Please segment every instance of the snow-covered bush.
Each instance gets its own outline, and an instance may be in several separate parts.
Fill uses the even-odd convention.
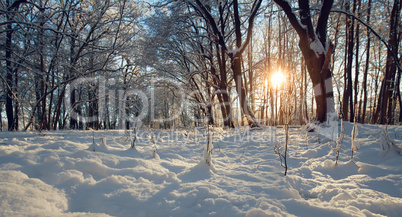
[[[95,152],[96,151],[107,152],[109,149],[106,143],[106,138],[102,138],[101,142],[100,144],[96,144],[94,140],[93,143],[89,146],[88,150]]]
[[[383,155],[385,155],[389,153],[391,151],[401,155],[401,150],[389,136],[387,126],[382,130],[381,129],[379,142],[382,150]]]

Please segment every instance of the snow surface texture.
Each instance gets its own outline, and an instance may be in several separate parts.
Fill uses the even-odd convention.
[[[284,177],[278,156],[273,150],[275,143],[283,143],[283,129],[265,128],[261,131],[248,131],[245,127],[234,130],[213,130],[212,168],[205,163],[203,156],[207,141],[205,130],[173,131],[139,131],[135,149],[129,149],[131,143],[124,132],[110,131],[81,132],[77,131],[58,131],[41,133],[35,132],[0,132],[0,216],[118,216],[159,217],[216,216],[223,217],[244,216],[249,217],[274,216],[400,216],[402,212],[402,157],[390,149],[383,149],[382,127],[371,125],[357,125],[359,133],[355,139],[361,147],[354,152],[353,161],[350,161],[353,123],[346,123],[339,161],[335,167],[335,142],[314,132],[307,133],[300,129],[291,129],[291,140],[288,151],[288,175]],[[389,126],[388,137],[397,145],[402,146],[402,127]]]

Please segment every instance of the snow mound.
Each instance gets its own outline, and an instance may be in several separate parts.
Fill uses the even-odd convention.
[[[68,201],[64,192],[53,187],[45,183],[38,179],[30,178],[25,174],[19,171],[0,171],[0,216],[57,216],[68,209]]]
[[[88,150],[95,152],[96,151],[104,152],[108,152],[109,150],[109,149],[106,143],[106,138],[102,138],[101,142],[102,143],[98,144],[94,142],[89,146]]]

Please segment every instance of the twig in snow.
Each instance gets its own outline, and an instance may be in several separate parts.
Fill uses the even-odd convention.
[[[336,143],[337,144],[335,154],[336,162],[335,160],[335,164],[336,166],[339,158],[340,147],[342,143],[343,137],[344,128],[343,125],[343,115],[341,112],[338,124],[341,126],[339,128],[340,132],[338,133],[338,137]]]
[[[289,131],[288,124],[285,124],[285,138],[284,151],[282,152],[281,153],[280,146],[278,143],[274,146],[274,151],[279,157],[281,162],[281,166],[285,168],[284,176],[285,175],[286,177],[288,167],[287,164],[287,153],[289,138]]]

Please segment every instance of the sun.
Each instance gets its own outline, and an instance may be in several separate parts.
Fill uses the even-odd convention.
[[[286,76],[280,71],[282,70],[279,70],[277,71],[273,74],[271,76],[270,81],[271,79],[271,84],[276,87],[278,88],[285,82],[286,78]]]

